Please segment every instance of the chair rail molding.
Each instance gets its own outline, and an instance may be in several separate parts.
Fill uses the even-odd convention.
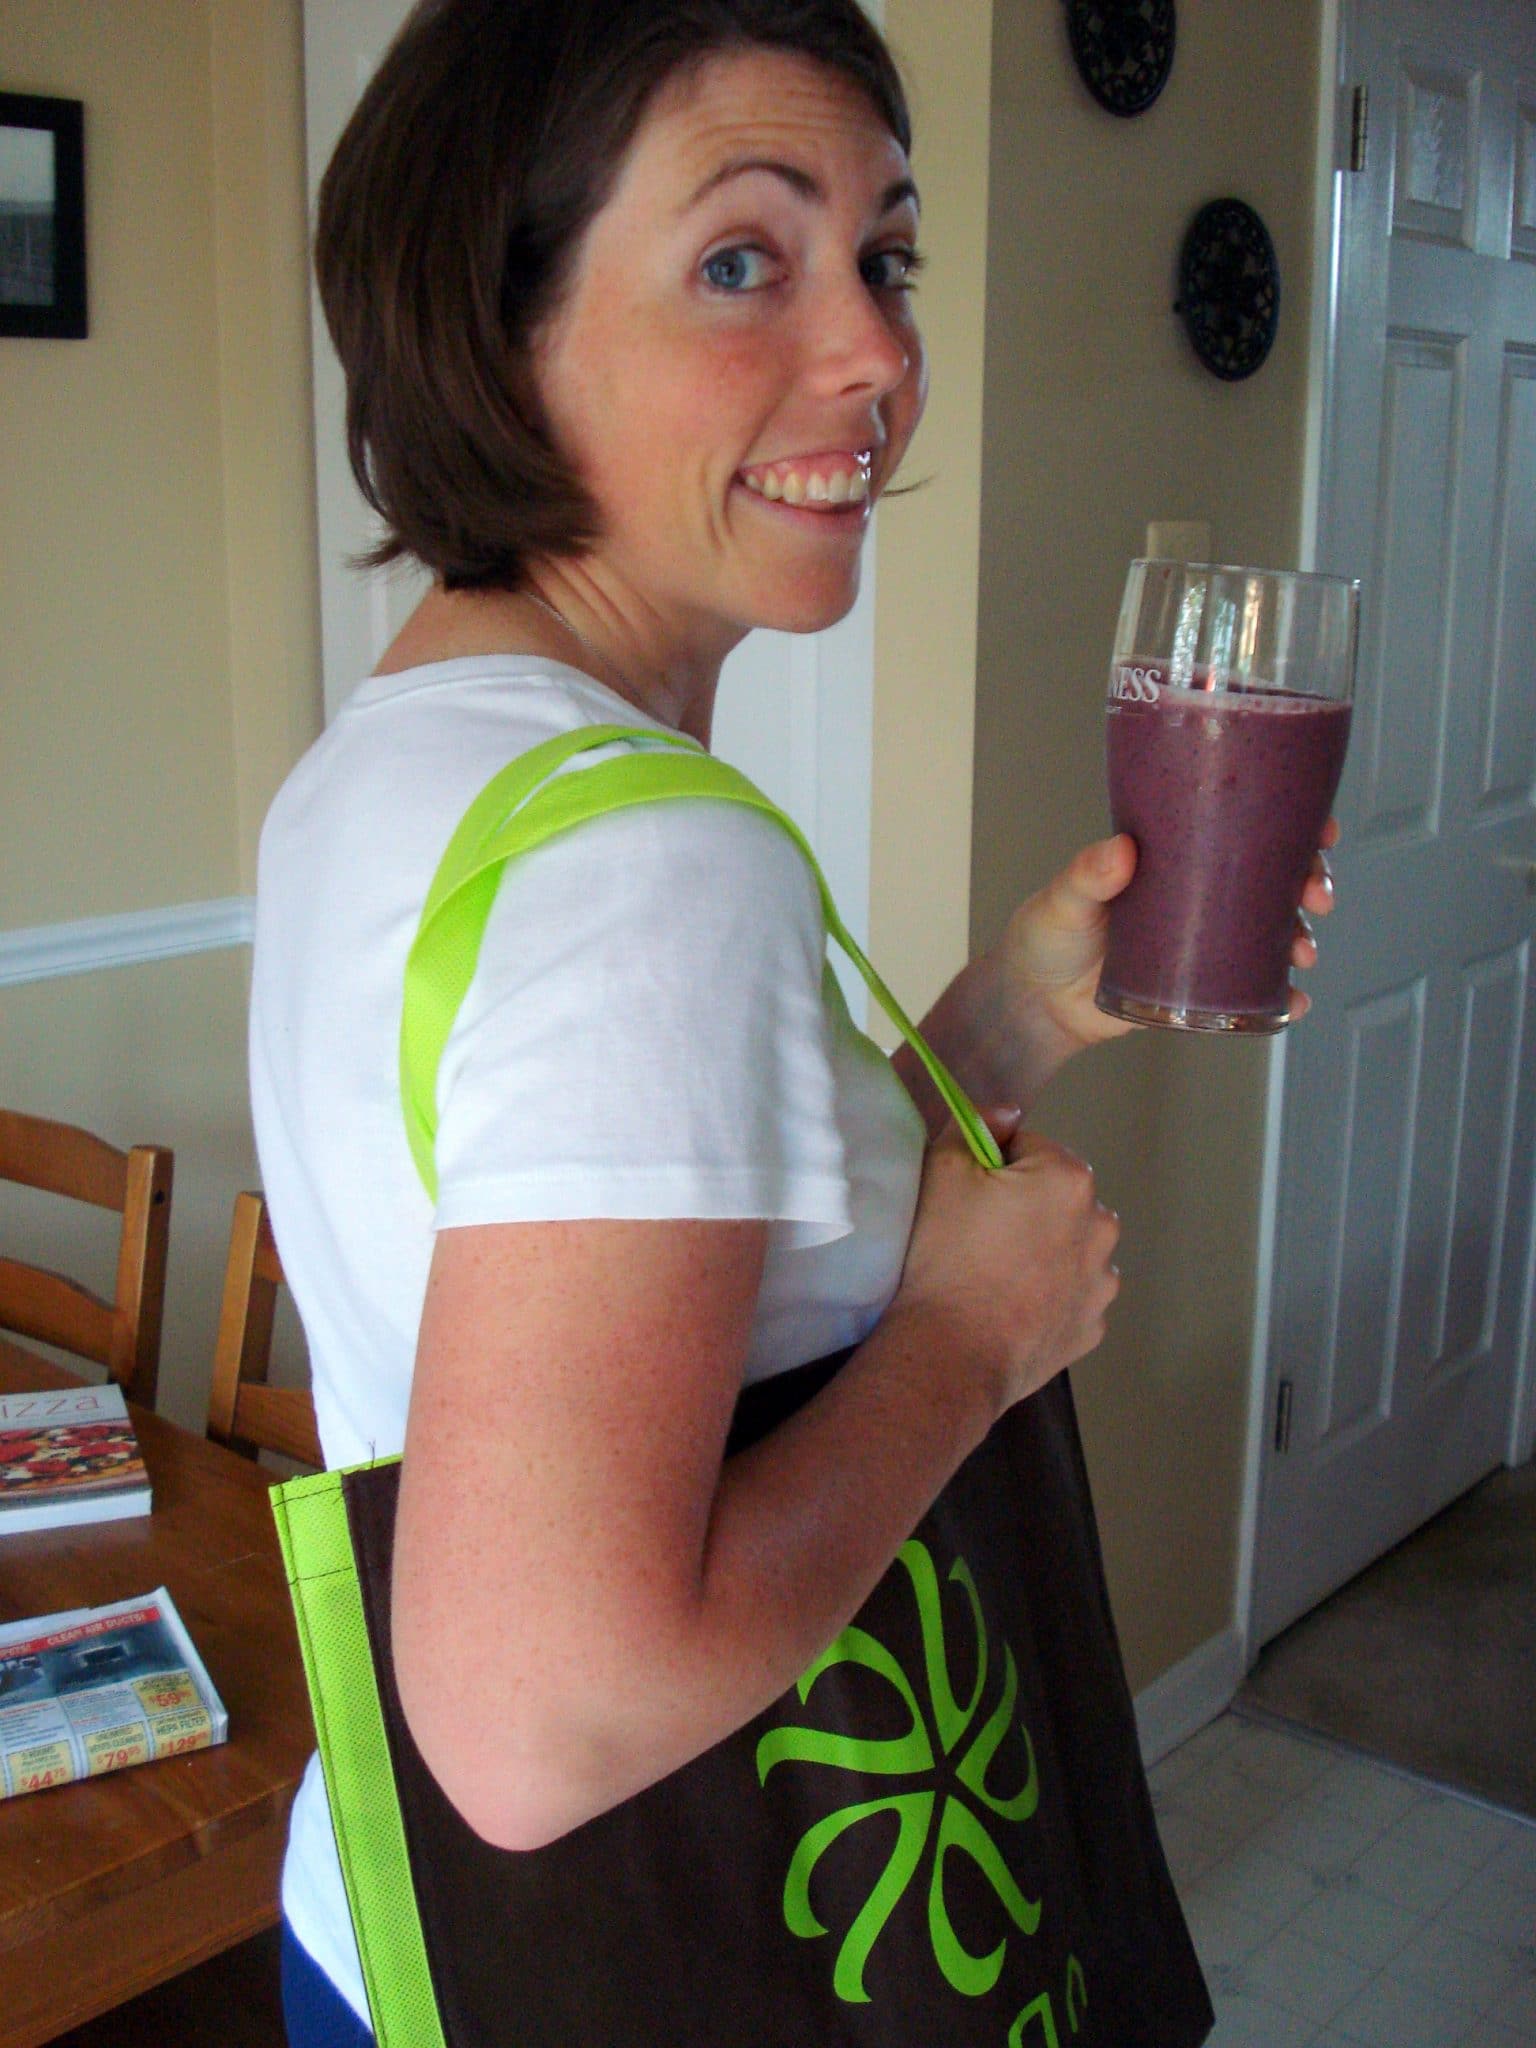
[[[233,897],[0,932],[0,987],[152,962],[186,955],[249,945],[254,933],[254,900],[248,897]]]

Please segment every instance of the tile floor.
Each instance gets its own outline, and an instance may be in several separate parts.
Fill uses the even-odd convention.
[[[1149,1773],[1164,1844],[1206,1972],[1218,2018],[1214,2048],[1536,2048],[1536,1827],[1302,1737],[1226,1714]]]

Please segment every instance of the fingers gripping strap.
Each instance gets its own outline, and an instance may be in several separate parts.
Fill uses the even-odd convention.
[[[1003,1164],[997,1145],[966,1094],[919,1033],[844,926],[810,847],[796,825],[743,775],[679,735],[617,726],[596,726],[557,736],[524,754],[491,779],[469,808],[447,847],[429,891],[406,968],[400,1042],[401,1095],[411,1152],[429,1195],[436,1201],[437,1079],[443,1051],[474,974],[483,935],[507,861],[592,818],[643,803],[691,798],[739,802],[771,818],[795,841],[816,879],[828,933],[844,949],[874,998],[920,1059],[981,1164],[995,1168]],[[575,755],[619,741],[631,743],[632,751],[566,776],[556,772]]]

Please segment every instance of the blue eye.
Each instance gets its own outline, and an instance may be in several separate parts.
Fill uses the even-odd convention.
[[[703,263],[703,273],[708,283],[717,290],[729,293],[740,293],[759,290],[772,281],[771,261],[764,251],[750,247],[733,247],[716,252]]]
[[[862,259],[860,268],[865,281],[872,289],[886,291],[907,291],[914,288],[917,276],[922,267],[923,259],[917,250],[903,245],[879,251]]]

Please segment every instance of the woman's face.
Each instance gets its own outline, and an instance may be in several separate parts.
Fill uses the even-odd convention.
[[[759,626],[815,631],[845,615],[857,594],[861,545],[873,505],[903,455],[923,409],[927,367],[909,296],[918,223],[917,197],[905,153],[853,82],[797,55],[755,51],[719,57],[661,90],[638,131],[610,198],[582,240],[569,290],[539,340],[539,385],[557,441],[597,504],[603,529],[588,561],[611,593],[639,603],[660,634],[704,646]]]

